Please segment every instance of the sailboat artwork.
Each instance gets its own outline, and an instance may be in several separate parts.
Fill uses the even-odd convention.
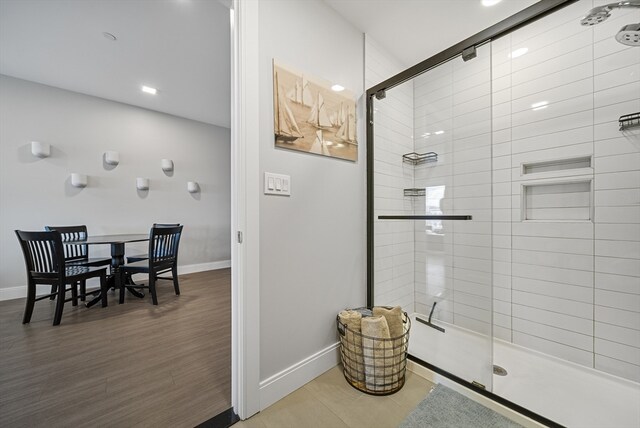
[[[303,136],[296,121],[293,113],[287,104],[286,100],[281,100],[278,95],[279,91],[276,91],[276,96],[274,106],[274,115],[275,123],[274,130],[276,141],[291,142]],[[278,77],[276,72],[275,77],[275,84],[278,85]]]
[[[299,151],[354,161],[358,159],[358,151],[356,115],[356,95],[346,90],[338,92],[331,89],[333,83],[293,69],[274,60],[273,65],[274,109],[274,135],[275,147]]]
[[[311,93],[309,89],[309,83],[307,79],[303,77],[302,82],[296,79],[295,86],[290,89],[287,93],[287,97],[291,102],[304,105],[308,107],[312,105],[312,97]]]
[[[311,113],[307,122],[311,124],[317,128],[326,128],[332,126],[332,124],[329,119],[327,115],[325,104],[322,95],[318,92],[317,100],[315,104],[313,105]]]
[[[355,116],[347,112],[346,118],[339,129],[336,133],[336,136],[338,139],[347,143],[351,143],[355,142]]]

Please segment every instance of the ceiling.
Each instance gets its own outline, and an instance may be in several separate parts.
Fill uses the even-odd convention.
[[[222,0],[0,0],[0,73],[61,88],[226,127],[230,127],[230,46],[229,11]],[[323,0],[360,30],[368,34],[395,56],[407,67],[421,61],[533,4],[536,0],[504,0],[493,7],[483,7],[480,0]],[[142,85],[158,88],[157,95],[146,94],[140,90]],[[116,42],[104,38],[103,31],[117,36]]]
[[[0,0],[0,73],[44,84],[225,127],[230,127],[230,26],[229,9],[216,0]],[[155,96],[141,92],[142,84],[159,89]],[[116,42],[103,37],[103,32],[111,33],[117,37]]]
[[[323,0],[354,25],[362,32],[366,33],[408,67],[428,58],[535,3],[537,0],[504,0],[494,6],[486,7],[481,4],[481,0]]]

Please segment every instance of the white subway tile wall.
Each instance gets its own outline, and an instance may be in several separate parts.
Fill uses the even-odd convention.
[[[413,187],[413,169],[402,162],[402,155],[413,150],[413,82],[409,82],[388,92],[384,100],[374,102],[375,138],[374,191],[374,210],[375,216],[386,214],[412,214],[413,210],[412,201],[403,197],[403,189]],[[374,279],[374,303],[382,305],[399,305],[410,314],[414,311],[414,249],[413,226],[409,221],[383,221],[375,220],[374,257],[375,262]],[[367,89],[401,71],[406,67],[396,60],[369,37],[365,35],[365,80]]]
[[[501,43],[512,43],[505,51],[526,46],[530,51],[521,57],[507,60],[512,63],[513,77],[510,101],[505,94],[500,94],[500,102],[511,103],[512,113],[511,144],[512,172],[511,301],[506,293],[497,291],[501,285],[494,281],[494,311],[511,305],[511,330],[504,326],[505,317],[494,317],[495,335],[528,347],[636,381],[640,378],[640,131],[619,132],[617,120],[620,115],[640,111],[640,55],[632,48],[617,43],[613,37],[624,24],[640,21],[640,11],[615,11],[610,19],[595,27],[587,28],[577,25],[579,18],[592,7],[606,2],[581,1],[513,33]],[[584,192],[573,192],[567,185],[560,200],[551,194],[538,202],[545,221],[522,221],[522,187],[528,180],[522,174],[522,163],[592,156],[592,168],[575,169],[572,174],[548,173],[541,184],[558,183],[567,178],[592,180],[591,220],[571,221],[568,217],[586,216]],[[541,102],[547,103],[543,109],[532,107]],[[499,52],[494,45],[494,63]],[[494,170],[498,158],[494,150]],[[500,220],[494,216],[494,226]],[[494,213],[501,208],[494,205]],[[552,207],[556,212],[545,210]]]
[[[640,10],[615,10],[610,19],[594,27],[582,27],[578,21],[590,9],[609,1],[583,0],[479,48],[477,58],[465,63],[459,57],[443,64],[390,91],[384,101],[376,102],[375,177],[376,213],[417,214],[441,212],[449,214],[472,214],[473,222],[376,222],[376,302],[414,304],[417,313],[427,314],[437,301],[434,317],[488,335],[493,327],[494,337],[638,382],[640,378],[640,129],[619,131],[618,116],[640,111],[640,49],[621,45],[613,37],[623,25],[640,21]],[[368,88],[403,68],[367,39],[367,83]],[[401,154],[413,151],[438,153],[438,162],[414,167],[402,165]],[[404,187],[427,188],[427,197],[406,198],[401,195]],[[510,53],[519,48],[528,47],[527,54],[511,59]],[[522,166],[545,162],[541,169]],[[554,167],[553,161],[563,161],[565,166]]]

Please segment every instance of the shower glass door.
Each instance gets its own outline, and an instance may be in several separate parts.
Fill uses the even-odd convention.
[[[486,44],[477,48],[476,57],[464,61],[460,55],[388,91],[385,98],[374,100],[374,305],[400,305],[413,316],[409,351],[411,355],[463,379],[492,390],[492,112],[491,46]]]

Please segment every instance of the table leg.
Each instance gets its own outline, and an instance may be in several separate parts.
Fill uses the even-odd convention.
[[[93,306],[97,303],[101,301],[101,291],[98,290],[96,296],[85,304],[86,307],[89,308]],[[115,282],[115,275],[110,275],[108,276],[107,277],[107,289],[110,289],[116,285]]]
[[[124,264],[125,247],[125,243],[118,243],[116,244],[112,244],[111,248],[112,264],[112,268],[114,272],[114,276],[117,276],[117,272],[120,265]],[[138,298],[144,298],[145,294],[142,292],[131,287],[126,287],[129,293]],[[127,277],[125,280],[125,285],[135,285],[130,282]]]
[[[125,243],[111,243],[111,264],[112,274],[107,278],[108,284],[107,289],[116,288],[117,284],[115,282],[119,268],[125,261],[124,257],[125,251]],[[142,292],[132,287],[126,287],[129,293],[138,298],[144,298],[145,294]],[[92,300],[86,303],[86,307],[90,307],[101,301],[101,294],[99,293]],[[126,285],[135,285],[125,277]]]

